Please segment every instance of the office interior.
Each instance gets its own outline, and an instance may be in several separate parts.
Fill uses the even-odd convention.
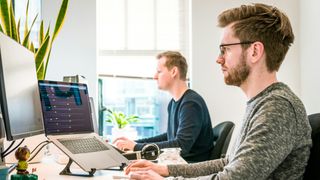
[[[202,1],[190,0],[191,9],[190,18],[191,22],[190,33],[191,42],[190,49],[189,68],[190,86],[202,95],[206,101],[210,112],[213,126],[223,121],[231,121],[235,123],[236,127],[233,135],[237,133],[239,127],[244,113],[247,99],[239,88],[225,85],[223,79],[220,67],[215,61],[219,53],[218,48],[220,41],[221,29],[216,26],[217,15],[225,9],[238,6],[242,4],[252,3],[252,1],[244,0],[238,1],[200,0]],[[307,109],[307,113],[310,114],[319,112],[320,93],[320,84],[318,80],[320,73],[317,69],[320,64],[320,62],[317,54],[320,40],[320,22],[315,19],[320,16],[320,11],[316,8],[320,6],[320,2],[313,0],[304,0],[306,1],[293,0],[289,2],[285,0],[257,0],[257,2],[272,4],[283,10],[289,16],[295,35],[295,42],[289,50],[285,60],[280,69],[278,76],[279,80],[287,83],[302,100]],[[57,38],[53,48],[50,62],[47,74],[47,79],[56,80],[61,80],[64,75],[71,75],[80,74],[86,77],[89,84],[91,97],[92,95],[97,102],[97,38],[96,1],[78,0],[69,2],[68,16],[62,30]],[[44,20],[52,20],[56,13],[60,5],[60,1],[42,0],[42,16]],[[231,145],[234,140],[234,136],[231,141]]]
[[[190,46],[189,69],[190,87],[200,93],[205,99],[209,109],[213,126],[224,121],[231,121],[236,124],[236,128],[233,134],[237,134],[245,109],[247,99],[239,88],[225,85],[221,71],[220,66],[215,62],[219,52],[221,29],[216,26],[217,15],[225,9],[238,6],[244,4],[252,3],[252,1],[245,0],[237,1],[228,0],[224,1],[214,0],[190,0],[191,9],[190,18]],[[287,83],[302,100],[309,115],[320,111],[319,107],[320,99],[320,84],[318,80],[320,73],[317,69],[320,65],[320,62],[317,54],[320,40],[320,22],[315,19],[320,16],[320,11],[316,8],[320,6],[320,2],[313,0],[303,0],[305,1],[294,0],[288,1],[284,0],[257,0],[257,2],[272,4],[286,12],[290,19],[294,30],[295,37],[295,41],[293,45],[290,49],[282,65],[278,74],[279,80]],[[98,95],[97,52],[97,20],[96,18],[97,0],[78,0],[74,1],[69,1],[68,13],[62,29],[60,33],[55,40],[50,59],[46,79],[62,81],[63,76],[75,75],[79,74],[85,76],[88,82],[90,95],[94,98],[97,108]],[[51,21],[52,25],[60,6],[62,0],[42,0],[42,18],[47,22]],[[234,140],[234,135],[231,141],[231,147]]]

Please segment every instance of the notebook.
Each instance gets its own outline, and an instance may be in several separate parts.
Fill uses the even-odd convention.
[[[104,169],[112,167],[118,167],[128,163],[129,161],[117,151],[109,144],[102,140],[100,138],[94,131],[94,125],[91,114],[92,111],[90,107],[90,102],[88,92],[87,84],[52,81],[43,80],[39,80],[39,89],[44,122],[45,136],[51,141],[85,171],[89,172],[93,169]],[[89,145],[93,142],[93,145]]]

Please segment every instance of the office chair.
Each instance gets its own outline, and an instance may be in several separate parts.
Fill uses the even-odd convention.
[[[227,121],[220,123],[212,128],[214,140],[214,146],[211,152],[210,160],[211,159],[218,159],[224,157],[225,157],[229,144],[232,134],[234,127],[234,123],[229,121]]]
[[[318,114],[312,114],[308,116],[309,121],[312,129],[312,139],[313,145],[310,152],[310,156],[308,162],[305,173],[304,174],[304,180],[315,179],[320,179],[320,173],[319,169],[320,165],[320,113],[316,113]]]

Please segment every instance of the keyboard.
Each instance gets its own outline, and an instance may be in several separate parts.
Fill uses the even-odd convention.
[[[84,138],[79,138],[73,139],[75,138],[69,139],[65,138],[61,139],[58,139],[59,142],[65,146],[68,150],[74,154],[86,153],[102,151],[109,150],[109,148],[104,144],[94,137],[88,137]]]

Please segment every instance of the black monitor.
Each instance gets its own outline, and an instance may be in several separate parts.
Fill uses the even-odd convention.
[[[44,131],[43,126],[41,106],[39,94],[34,55],[33,53],[12,39],[0,32],[0,101],[1,111],[6,137],[9,141],[27,137],[43,133]],[[0,128],[0,131],[4,129]],[[4,133],[0,132],[0,134]]]

